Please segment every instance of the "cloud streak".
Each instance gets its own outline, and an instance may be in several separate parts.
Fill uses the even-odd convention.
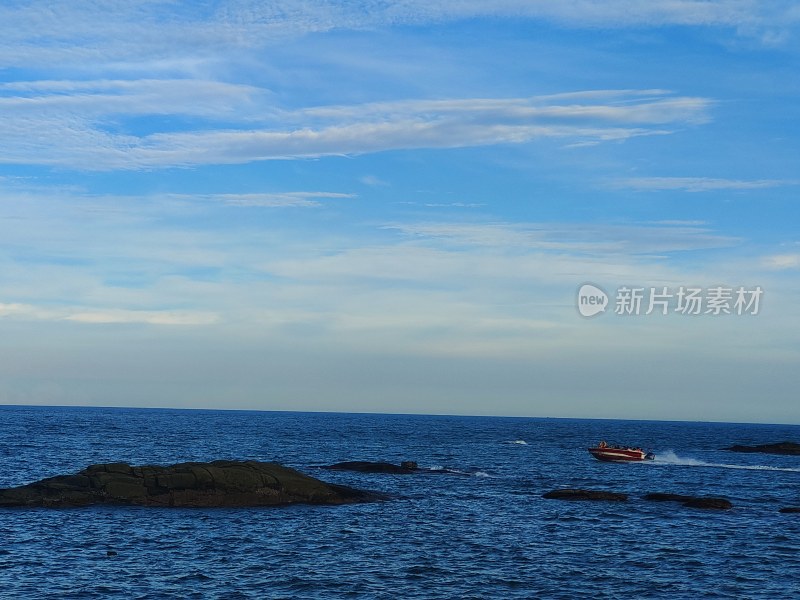
[[[168,310],[154,311],[119,309],[64,308],[56,309],[18,303],[0,304],[0,318],[10,318],[22,320],[67,321],[90,324],[138,324],[176,326],[195,326],[210,325],[218,322],[219,318],[216,314],[210,312],[196,311],[172,311]]]
[[[140,81],[87,84],[72,82],[37,82],[6,86],[0,104],[9,108],[0,115],[0,162],[15,164],[45,164],[84,170],[146,169],[211,164],[231,164],[267,160],[365,154],[393,150],[470,147],[503,144],[522,144],[544,138],[599,142],[670,133],[670,128],[701,124],[709,119],[710,99],[672,96],[664,92],[609,91],[587,92],[579,96],[486,99],[420,100],[313,107],[293,110],[284,110],[264,100],[268,96],[251,87],[203,82],[166,82]],[[126,118],[157,114],[202,119],[158,131],[137,131],[135,124],[128,125]],[[227,127],[218,127],[219,118],[227,118]],[[215,121],[202,120],[213,115]]]
[[[526,250],[565,252],[580,254],[589,254],[596,258],[618,254],[633,256],[730,247],[741,242],[736,238],[718,234],[707,228],[680,222],[640,225],[624,225],[581,223],[453,223],[400,223],[385,226],[414,239],[422,241],[433,241],[452,247],[504,248],[515,251]]]
[[[324,204],[318,200],[325,199],[349,199],[356,198],[355,194],[331,192],[293,191],[295,192],[226,194],[197,194],[193,195],[179,194],[171,194],[168,198],[189,202],[203,201],[212,202],[218,202],[227,206],[244,207],[280,208],[293,207],[319,207]]]
[[[699,177],[642,177],[619,179],[610,183],[612,187],[620,189],[632,189],[638,191],[684,191],[693,193],[715,191],[744,191],[798,185],[800,180],[776,180],[772,179],[746,180]]]

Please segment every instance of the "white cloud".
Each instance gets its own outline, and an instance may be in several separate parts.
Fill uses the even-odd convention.
[[[466,203],[462,202],[440,203],[430,202],[432,203],[423,203],[420,205],[430,208],[477,208],[482,207],[487,205],[484,203]],[[420,204],[416,203],[410,202],[407,204]]]
[[[781,270],[800,269],[800,254],[778,254],[776,255],[767,256],[763,258],[763,263],[768,269],[775,270]]]
[[[267,95],[266,91],[253,86],[187,78],[182,79],[92,80],[88,81],[62,80],[21,81],[0,83],[0,111],[17,115],[31,114],[37,111],[47,114],[77,114],[86,118],[119,114],[138,115],[182,114],[195,116],[218,117],[233,113],[241,120],[245,107],[253,107],[256,100]]]
[[[507,144],[518,144],[545,138],[586,137],[604,141],[619,141],[640,136],[669,133],[667,131],[638,128],[557,126],[530,124],[508,124],[489,121],[478,123],[461,120],[425,120],[421,119],[337,124],[317,129],[305,128],[288,131],[231,131],[161,134],[149,136],[117,158],[110,161],[95,155],[95,168],[134,168],[208,164],[241,163],[263,160],[368,154],[383,151],[431,148],[442,149]],[[89,168],[89,163],[82,163],[82,168]]]
[[[346,29],[359,30],[399,25],[425,25],[472,18],[499,18],[545,20],[569,27],[597,27],[612,28],[669,26],[724,27],[770,44],[783,43],[799,19],[794,3],[787,0],[676,0],[657,2],[645,0],[578,0],[555,2],[548,0],[506,0],[491,2],[472,0],[366,0],[350,2],[319,0],[300,2],[293,0],[230,0],[205,6],[189,2],[158,3],[145,0],[112,0],[104,2],[100,10],[95,3],[60,0],[43,0],[20,3],[5,3],[0,10],[0,66],[38,65],[49,66],[55,61],[69,65],[125,63],[175,64],[176,60],[164,62],[165,54],[201,62],[221,51],[238,51],[280,44],[290,38],[312,33]]]
[[[94,324],[137,324],[160,325],[188,326],[209,325],[219,322],[219,316],[211,312],[193,311],[171,311],[167,310],[153,311],[118,309],[62,308],[57,309],[21,303],[0,303],[0,317],[28,320],[66,321]]]
[[[521,98],[478,98],[439,100],[418,100],[370,103],[352,106],[329,106],[303,109],[297,113],[303,116],[339,120],[349,119],[370,120],[401,120],[409,117],[429,114],[440,118],[464,116],[478,120],[483,116],[496,121],[534,120],[544,122],[579,121],[650,125],[675,121],[705,122],[710,101],[704,98],[682,97],[670,97],[668,92],[653,90],[595,90],[586,92]]]
[[[365,175],[359,178],[359,180],[363,185],[374,187],[385,187],[390,185],[390,183],[374,175]]]
[[[188,202],[206,201],[217,202],[230,206],[275,208],[290,207],[318,207],[323,205],[318,199],[346,199],[355,198],[356,194],[316,191],[295,191],[291,192],[222,194],[197,194],[193,195],[177,194],[172,194],[167,197]]]
[[[221,85],[197,82],[153,82],[100,82],[93,84],[66,82],[40,82],[23,85],[25,93],[12,87],[1,101],[11,109],[0,113],[0,162],[19,164],[48,164],[88,170],[153,168],[192,165],[244,163],[261,160],[360,154],[402,149],[447,148],[524,143],[545,137],[589,141],[621,141],[633,137],[670,133],[664,126],[682,126],[706,122],[711,101],[702,98],[654,96],[652,89],[645,95],[627,91],[584,95],[580,104],[574,96],[569,103],[555,103],[552,97],[440,100],[416,100],[283,110],[264,102],[265,95],[247,86]],[[154,132],[137,132],[131,125],[125,132],[126,118],[152,114],[227,120],[225,129],[202,122],[184,123],[180,128],[165,126]]]
[[[347,2],[328,0],[301,3],[294,0],[229,0],[205,6],[189,2],[156,3],[144,0],[120,0],[105,2],[101,11],[90,1],[40,0],[3,6],[0,10],[0,31],[5,42],[0,55],[11,61],[40,61],[57,56],[68,62],[124,59],[138,52],[140,58],[163,56],[166,50],[182,49],[187,54],[203,54],[210,48],[246,48],[277,44],[290,37],[339,29],[363,29],[406,24],[421,25],[481,17],[544,20],[570,27],[657,27],[669,25],[726,27],[745,35],[778,37],[799,21],[795,4],[788,0],[677,0],[654,2],[635,0],[575,0],[556,2],[545,0],[505,0],[490,2],[475,0],[366,0]],[[42,46],[35,41],[45,38],[51,41]]]
[[[691,227],[708,225],[708,222],[701,220],[692,220],[670,219],[665,220],[661,220],[651,222],[656,225],[675,226],[687,226]]]
[[[412,19],[415,14],[417,20],[467,18],[485,16],[545,19],[576,27],[597,26],[614,27],[678,25],[701,26],[711,25],[741,27],[780,23],[779,19],[786,18],[790,24],[798,19],[791,2],[785,1],[766,3],[750,0],[677,0],[666,2],[649,2],[645,0],[573,0],[569,2],[551,2],[547,0],[506,0],[499,2],[488,3],[472,0],[424,2],[420,0],[407,0],[400,3],[387,3],[397,5],[390,13],[401,19]]]
[[[680,222],[673,223],[621,225],[582,223],[401,223],[386,226],[413,238],[435,240],[454,246],[498,247],[518,251],[523,249],[527,250],[588,253],[595,257],[602,257],[614,254],[645,255],[681,251],[728,247],[736,245],[741,241],[736,238],[721,235],[708,228]]]
[[[614,180],[611,185],[617,188],[627,188],[642,191],[660,191],[679,190],[689,192],[702,192],[724,190],[751,190],[796,185],[800,184],[799,180],[775,180],[771,179],[753,180],[745,180],[699,177],[641,177]]]

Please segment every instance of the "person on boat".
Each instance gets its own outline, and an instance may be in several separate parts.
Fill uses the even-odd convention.
[[[607,447],[607,443],[605,441],[601,441],[598,446],[598,447],[602,449]]]

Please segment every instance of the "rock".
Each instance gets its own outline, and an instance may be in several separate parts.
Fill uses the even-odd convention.
[[[399,466],[391,463],[384,462],[362,461],[347,461],[330,465],[326,465],[315,467],[330,470],[351,471],[365,473],[398,474],[404,475],[409,474],[446,474],[462,476],[471,476],[471,473],[462,471],[442,468],[420,468],[415,461],[402,461]]]
[[[133,467],[125,463],[92,465],[74,475],[57,476],[15,488],[0,489],[0,507],[54,507],[111,504],[163,507],[239,507],[283,505],[297,503],[322,504],[344,504],[385,499],[381,495],[343,486],[329,484],[279,464],[253,461],[215,461],[208,463],[182,463],[169,466],[149,466]]]
[[[680,502],[684,507],[710,509],[728,509],[732,508],[731,502],[724,498],[702,497],[697,497],[677,494],[663,493],[649,493],[644,496],[644,499],[650,501],[667,501]]]
[[[553,490],[544,494],[543,497],[547,499],[574,500],[590,500],[613,501],[626,501],[628,498],[627,494],[604,491],[565,488],[567,489],[561,489]]]
[[[800,513],[800,507],[784,507],[779,510],[780,513]]]
[[[693,498],[683,503],[683,506],[691,508],[727,510],[732,508],[732,504],[729,500],[722,498],[708,498]]]
[[[729,451],[747,453],[761,453],[785,455],[800,455],[800,443],[786,441],[784,442],[751,446],[743,445],[736,445],[723,449]]]
[[[337,470],[352,471],[366,473],[412,474],[418,471],[417,463],[410,461],[406,461],[399,465],[383,462],[357,461],[348,461],[320,467],[329,470]]]
[[[683,503],[693,499],[693,497],[684,495],[667,493],[649,493],[644,496],[644,500],[653,501],[670,501],[679,502]]]

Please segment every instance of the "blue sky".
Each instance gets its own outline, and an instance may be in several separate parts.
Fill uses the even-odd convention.
[[[797,76],[800,10],[794,2],[585,0],[571,2],[377,1],[4,2],[0,10],[0,403],[67,404],[672,419],[798,423],[800,224],[800,80]],[[586,320],[576,311],[576,290],[587,281],[613,293],[619,287],[763,287],[758,315],[602,315]]]

